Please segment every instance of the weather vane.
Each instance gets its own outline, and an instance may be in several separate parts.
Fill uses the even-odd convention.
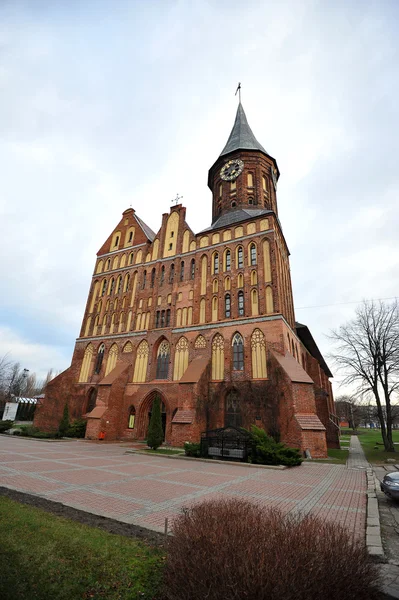
[[[239,81],[235,94],[236,96],[238,91],[239,94],[239,103],[241,103],[241,83]]]
[[[176,198],[171,201],[175,203],[176,206],[178,204],[179,200],[180,200],[184,197],[183,196],[179,196],[179,195],[177,192]]]

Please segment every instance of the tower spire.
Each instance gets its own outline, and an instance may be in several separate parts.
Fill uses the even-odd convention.
[[[220,156],[223,156],[229,153],[240,149],[245,150],[259,150],[267,154],[268,154],[261,144],[256,139],[249,125],[242,105],[240,96],[241,84],[239,83],[236,92],[238,91],[240,100],[238,106],[234,125],[227,142]]]
[[[239,104],[241,104],[241,84],[239,81],[237,89],[235,93],[236,96],[238,91],[239,95]]]

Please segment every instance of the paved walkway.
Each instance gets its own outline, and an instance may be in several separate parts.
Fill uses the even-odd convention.
[[[79,509],[159,531],[163,530],[166,516],[170,523],[181,509],[206,499],[231,497],[248,498],[268,506],[275,506],[287,513],[292,512],[310,513],[343,525],[357,537],[364,538],[366,511],[366,478],[363,470],[344,466],[319,463],[304,464],[293,469],[277,470],[244,467],[230,463],[223,464],[170,459],[152,455],[126,454],[127,445],[93,443],[81,441],[63,442],[47,442],[0,436],[0,485],[47,498]]]
[[[347,464],[347,469],[365,469],[370,468],[370,465],[366,459],[365,455],[358,437],[357,435],[352,435],[351,439]]]

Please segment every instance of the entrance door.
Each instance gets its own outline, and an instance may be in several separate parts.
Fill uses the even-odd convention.
[[[166,421],[166,409],[165,405],[161,400],[161,414],[162,424],[163,434],[163,438],[165,441]],[[148,414],[148,421],[147,430],[148,432],[148,427],[150,422],[152,411],[151,409]]]

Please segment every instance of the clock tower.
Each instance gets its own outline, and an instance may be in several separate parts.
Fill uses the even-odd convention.
[[[234,125],[227,142],[220,156],[209,170],[208,185],[212,192],[213,197],[212,228],[239,221],[271,211],[277,214],[276,188],[279,172],[276,160],[268,154],[261,144],[257,141],[248,123],[241,101],[238,106]]]

